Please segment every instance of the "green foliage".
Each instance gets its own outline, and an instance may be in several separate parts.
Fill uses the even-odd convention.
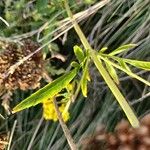
[[[133,127],[137,127],[139,125],[137,119],[132,110],[121,93],[117,87],[114,83],[113,80],[118,84],[119,84],[119,79],[115,70],[114,67],[116,67],[125,72],[132,77],[134,77],[148,85],[150,85],[150,83],[147,81],[141,78],[135,74],[129,71],[129,69],[125,69],[120,66],[117,65],[110,61],[107,57],[112,57],[113,59],[113,55],[115,55],[125,51],[130,48],[135,47],[135,44],[133,44],[123,45],[107,55],[103,56],[103,52],[107,49],[106,48],[102,49],[100,54],[98,54],[94,52],[87,41],[78,24],[74,24],[75,29],[81,40],[85,48],[89,50],[89,53],[87,50],[86,56],[81,48],[77,46],[74,47],[74,51],[77,58],[80,64],[82,65],[83,73],[81,80],[81,88],[83,95],[83,96],[87,97],[87,80],[89,79],[88,66],[89,59],[93,60],[100,73],[116,98],[129,120]],[[34,94],[33,94],[28,98],[26,99],[17,106],[14,108],[14,112],[16,112],[26,108],[28,108],[37,104],[41,102],[45,99],[47,99],[55,96],[59,92],[74,78],[75,74],[74,72],[73,76],[63,76],[59,78],[54,81],[49,85],[48,85]],[[100,59],[104,60],[109,74],[107,72],[103,66],[101,60],[98,60],[98,55]],[[134,65],[138,65],[139,67],[139,62],[137,61],[128,61],[127,60],[125,61]],[[67,5],[67,4],[65,5],[69,15],[71,16],[71,13]],[[141,66],[150,66],[143,62]],[[122,61],[122,58],[117,58],[117,61]],[[110,77],[111,75],[112,79]]]
[[[127,65],[126,62],[138,68],[139,68],[149,71],[150,63],[150,62],[142,61],[133,60],[121,58],[117,57],[104,54],[105,55],[101,56],[99,55],[100,58],[108,62],[109,63],[110,63],[115,67],[123,71],[129,75],[130,76],[137,79],[138,80],[149,86],[150,86],[150,85],[149,81],[147,81],[134,73],[133,73]],[[107,57],[109,57],[119,62],[120,65],[118,65],[118,64],[108,60]]]
[[[120,47],[114,50],[110,53],[108,54],[111,56],[124,52],[130,49],[135,47],[137,45],[135,44],[129,44],[121,46]]]
[[[89,70],[88,65],[88,61],[87,63],[88,59],[88,52],[87,50],[85,55],[83,51],[79,46],[74,46],[74,52],[77,59],[82,67],[82,71],[83,73],[80,81],[81,83],[81,90],[84,97],[87,97],[87,84],[89,80],[90,82]]]
[[[116,72],[116,71],[112,65],[109,61],[109,59],[107,62],[105,61],[106,66],[107,70],[112,78],[115,82],[117,84],[119,84],[119,78]],[[106,57],[106,59],[107,59],[107,58]]]
[[[48,99],[51,98],[55,97],[59,92],[69,84],[72,79],[76,76],[78,68],[76,68],[74,69],[68,73],[58,78],[44,87],[39,90],[24,100],[13,109],[13,113],[17,112],[22,110],[36,105],[43,102],[43,101]]]
[[[82,76],[81,83],[81,89],[84,97],[87,97],[87,81],[91,80],[90,79],[89,75],[88,68],[85,68]]]
[[[74,48],[74,53],[80,64],[81,63],[84,61],[85,58],[85,55],[83,51],[80,47],[76,45],[77,46],[72,47]]]
[[[127,65],[123,59],[121,59],[118,61],[121,67],[126,70],[130,72],[132,72],[128,65]]]
[[[134,60],[128,59],[124,59],[122,60],[129,64],[141,69],[148,70],[150,70],[150,62],[142,61]]]
[[[129,51],[123,51],[129,53],[120,53],[124,58],[119,60],[108,56],[102,58],[106,59],[105,64],[109,60],[114,69],[118,68],[116,71],[119,77],[121,90],[128,99],[128,102],[137,102],[133,107],[139,117],[149,112],[150,105],[149,101],[149,97],[145,98],[143,97],[148,91],[147,86],[126,76],[123,71],[128,71],[128,74],[133,72],[148,81],[148,74],[143,73],[140,69],[135,68],[129,65],[125,60],[125,58],[129,58],[134,61],[141,60],[149,60],[150,53],[149,48],[149,29],[147,25],[149,21],[149,1],[140,1],[142,0],[132,1],[112,0],[111,2],[96,13],[84,21],[82,26],[83,30],[89,38],[94,49],[100,49],[107,46],[107,50],[101,51],[102,53],[115,50],[119,45],[123,45],[125,43],[137,43],[138,46]],[[72,105],[70,109],[71,115],[71,119],[68,125],[75,140],[80,143],[84,137],[91,135],[100,124],[105,124],[107,129],[113,131],[116,124],[121,118],[125,117],[124,115],[116,103],[114,97],[104,82],[99,78],[99,74],[92,67],[88,69],[92,72],[92,79],[88,87],[88,93],[87,102],[80,94],[77,99],[76,103]],[[33,1],[25,1],[17,8],[14,7],[16,1],[21,1],[19,0],[14,1],[6,7],[2,1],[0,3],[0,9],[1,15],[10,25],[9,29],[1,20],[0,23],[1,28],[0,33],[1,37],[7,37],[12,40],[22,38],[22,34],[30,32],[40,28],[46,21],[49,24],[40,32],[35,32],[35,34],[26,34],[30,37],[36,39],[38,33],[41,39],[45,38],[46,40],[39,41],[43,44],[51,39],[55,35],[53,31],[57,28],[58,20],[60,20],[67,17],[59,6],[58,0],[52,0],[43,11],[38,12],[35,3],[30,3],[30,5],[25,5],[28,3]],[[26,109],[25,111],[15,114],[15,117],[11,116],[7,119],[1,121],[1,130],[8,130],[5,128],[10,127],[9,131],[11,130],[13,122],[17,118],[18,125],[15,131],[15,135],[12,140],[11,149],[19,150],[34,149],[32,150],[43,149],[65,149],[63,150],[69,149],[62,131],[57,123],[43,121],[41,123],[41,107],[36,106],[36,108]],[[25,99],[26,95],[31,95],[33,91],[29,92],[24,92],[16,91],[13,97],[13,102],[11,102],[14,107],[21,99]],[[74,12],[81,11],[79,6],[74,5],[76,1],[70,0],[71,6]],[[76,45],[78,41],[76,40],[74,35],[71,35],[72,39],[75,40],[74,44],[66,42],[70,47]],[[145,62],[148,64],[143,63],[141,68],[149,68],[149,62]],[[82,11],[88,8],[82,5]],[[26,17],[26,19],[22,17],[23,11]],[[8,19],[4,18],[7,11]],[[5,0],[8,4],[12,0]],[[118,71],[119,67],[124,70],[122,71]],[[77,62],[75,66],[80,66]],[[144,100],[136,101],[140,98]],[[73,34],[70,31],[68,35]],[[3,11],[5,6],[5,12]],[[142,71],[146,72],[146,70]]]
[[[90,4],[94,3],[96,1],[94,0],[84,0],[85,3]]]
[[[76,21],[69,7],[68,1],[66,0],[64,1],[64,5],[67,11],[67,13],[71,20],[75,30],[79,37],[85,49],[89,50],[89,55],[92,61],[93,61],[99,72],[102,76],[115,97],[118,102],[123,110],[132,126],[135,128],[139,127],[139,122],[136,116],[131,108],[128,104],[125,98],[122,94],[118,88],[114,83],[114,82],[110,77],[110,76],[105,69],[101,61],[101,60],[98,59],[97,55],[98,55],[92,48],[88,42],[85,36],[80,28],[80,27]],[[136,74],[129,72],[123,69],[119,66],[120,69],[125,72],[129,75],[136,78],[137,79],[144,82],[146,84],[150,86],[150,83],[136,75]],[[136,45],[131,44],[129,45],[123,46],[119,48],[114,51],[113,55],[117,54],[127,49],[127,48],[135,46]],[[106,59],[108,58],[102,58],[104,57],[100,52],[99,57],[99,58],[107,62],[108,63],[110,62],[112,65],[112,62],[108,60]],[[113,54],[109,54],[110,56]],[[112,71],[111,74],[112,76]],[[114,74],[113,77],[114,79]]]
[[[103,53],[108,50],[108,47],[103,47],[102,50],[101,48],[99,52],[102,53]]]
[[[48,0],[37,0],[37,4],[36,4],[38,12],[41,12],[45,10],[48,4]]]

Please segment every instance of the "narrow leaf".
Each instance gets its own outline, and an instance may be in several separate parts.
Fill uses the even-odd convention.
[[[118,62],[122,68],[126,69],[127,71],[132,72],[126,63],[123,58],[120,58],[115,56],[111,56],[111,58],[117,61],[118,61]]]
[[[78,63],[74,61],[72,63],[71,61],[71,66],[75,68],[79,68],[80,67],[79,63]]]
[[[138,45],[134,44],[128,44],[126,45],[121,46],[113,51],[114,52],[109,53],[110,56],[112,56],[120,53],[128,50],[131,48],[133,48]]]
[[[89,75],[88,68],[86,67],[83,74],[81,82],[81,87],[82,93],[84,97],[87,97],[87,81],[90,81],[90,76]]]
[[[87,80],[85,78],[83,81],[82,79],[81,87],[82,93],[84,97],[87,97]]]
[[[114,68],[111,64],[110,62],[109,64],[109,60],[106,58],[108,61],[106,62],[105,60],[106,67],[110,75],[117,85],[118,83],[119,85],[119,79],[115,69]]]
[[[99,52],[103,53],[107,50],[109,49],[107,47],[103,47],[102,50],[101,48]]]
[[[150,62],[142,61],[135,60],[127,59],[123,59],[125,62],[138,68],[140,68],[146,70],[150,70]]]
[[[73,47],[74,51],[75,54],[79,62],[79,63],[83,62],[83,61],[85,57],[83,50],[78,46],[77,45]]]
[[[118,61],[121,66],[122,67],[130,72],[132,72],[128,66],[124,61],[123,59],[118,59]]]
[[[43,102],[45,100],[53,97],[64,88],[68,85],[70,81],[74,78],[77,73],[77,68],[74,69],[68,73],[60,77],[52,82],[48,84],[47,85],[36,92],[34,93],[30,96],[17,105],[13,110],[13,113],[17,112],[22,110],[36,105]]]
[[[149,82],[146,80],[142,78],[134,73],[131,73],[133,72],[126,70],[128,69],[125,69],[117,64],[111,61],[110,62],[112,65],[120,70],[121,70],[126,73],[130,76],[137,79],[138,80],[149,86],[150,86],[150,82]],[[102,60],[106,61],[108,60],[100,55],[99,56]]]
[[[88,81],[92,81],[91,80],[88,68],[87,69],[87,73],[86,78]]]

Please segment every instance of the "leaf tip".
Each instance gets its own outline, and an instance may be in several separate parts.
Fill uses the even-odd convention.
[[[18,109],[17,106],[13,108],[12,113],[13,114],[17,113],[18,112],[22,110],[20,109]]]
[[[15,114],[17,112],[13,110],[13,111],[10,112],[13,114]]]

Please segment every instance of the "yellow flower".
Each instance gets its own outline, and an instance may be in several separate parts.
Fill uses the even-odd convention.
[[[59,108],[60,112],[62,113],[62,117],[65,122],[69,120],[70,116],[69,117],[69,112],[67,111],[68,112],[64,112],[65,108],[65,105],[63,103]]]
[[[58,120],[57,113],[56,113],[54,105],[52,101],[53,100],[47,100],[43,102],[43,117],[47,120],[59,121]],[[59,105],[59,110],[62,114],[62,117],[65,122],[69,120],[69,112],[64,112],[65,106],[63,103],[60,107]]]

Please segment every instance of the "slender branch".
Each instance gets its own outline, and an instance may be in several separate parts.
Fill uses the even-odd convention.
[[[76,146],[72,137],[69,130],[64,121],[62,117],[61,112],[60,112],[56,101],[54,97],[54,99],[53,101],[55,108],[55,110],[57,114],[57,116],[59,120],[61,126],[66,138],[71,149],[72,150],[77,150],[77,146]]]
[[[10,136],[8,145],[7,150],[10,150],[12,140],[15,130],[17,124],[17,120],[15,120],[13,126]]]
[[[33,143],[35,139],[40,128],[42,124],[44,119],[42,118],[44,117],[42,117],[39,122],[36,128],[32,137],[28,146],[27,150],[31,150],[32,148]]]
[[[140,98],[136,100],[134,100],[131,102],[129,103],[132,105],[136,104],[143,101],[145,99],[149,97],[150,97],[150,92],[148,92],[148,93],[144,95]]]
[[[0,20],[5,23],[5,25],[9,27],[9,23],[4,19],[0,16]]]

